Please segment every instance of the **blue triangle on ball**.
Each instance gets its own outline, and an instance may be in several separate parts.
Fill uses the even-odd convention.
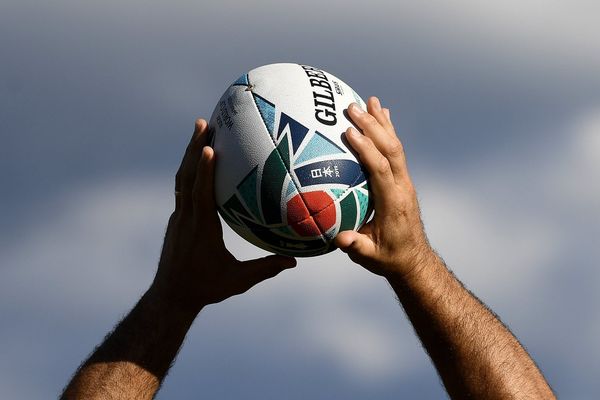
[[[232,84],[232,86],[236,85],[247,86],[249,85],[248,74],[245,74],[241,76]]]
[[[274,129],[275,115],[275,105],[257,94],[253,93],[254,99],[260,114],[270,135],[273,136]]]
[[[320,133],[316,132],[304,149],[297,158],[296,163],[301,163],[312,159],[317,157],[337,154],[341,154],[345,153],[344,150],[327,138]]]
[[[286,114],[282,112],[280,118],[279,126],[277,133],[278,138],[284,130],[289,126],[293,150],[294,155],[309,131],[309,129],[297,121]]]
[[[295,192],[296,192],[296,188],[294,183],[295,182],[291,181],[290,182],[287,189],[285,197],[287,198]]]

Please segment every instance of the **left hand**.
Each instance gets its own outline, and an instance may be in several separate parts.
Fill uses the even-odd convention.
[[[245,292],[257,283],[274,276],[285,269],[294,267],[297,263],[293,258],[275,255],[248,261],[239,261],[226,249],[223,239],[222,227],[217,213],[214,195],[214,176],[215,154],[213,149],[207,145],[208,141],[207,121],[198,118],[195,125],[195,130],[176,176],[175,195],[176,207],[169,221],[157,273],[151,288],[167,301],[172,302],[180,308],[197,313],[205,305],[219,302],[232,296]]]

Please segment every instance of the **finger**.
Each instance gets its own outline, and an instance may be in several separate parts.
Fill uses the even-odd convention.
[[[274,277],[282,271],[286,269],[294,268],[297,264],[295,258],[278,255],[271,255],[266,257],[242,262],[242,268],[244,268],[244,276],[247,280],[247,282],[251,287],[267,279]]]
[[[188,184],[190,180],[193,184],[194,169],[200,157],[200,151],[204,145],[204,142],[207,125],[206,121],[202,119],[198,119],[195,123],[195,128],[192,136],[184,154],[176,179],[176,190],[180,191],[184,189],[184,185],[188,190],[192,187]]]
[[[376,207],[380,200],[385,200],[390,193],[389,189],[390,185],[395,185],[395,180],[388,159],[381,154],[371,139],[363,135],[351,126],[346,132],[346,137],[352,147],[356,152],[361,162],[366,168],[369,175],[369,184],[373,191],[375,199]]]
[[[338,234],[334,240],[335,245],[350,256],[352,260],[361,261],[372,259],[376,256],[376,246],[369,236],[355,231],[343,231]]]
[[[385,130],[391,138],[396,138],[396,134],[393,126],[390,120],[384,111],[378,98],[373,96],[368,99],[367,105],[367,109],[368,113],[374,117],[377,121]]]
[[[191,139],[187,147],[180,166],[177,172],[176,177],[175,191],[176,195],[176,209],[186,209],[191,203],[191,194],[195,177],[195,169],[199,160],[202,148],[206,140],[207,125],[206,121],[202,119],[197,119],[195,125],[195,129]]]
[[[382,110],[389,122],[391,123],[391,117],[390,112],[388,108],[383,108]]]
[[[363,132],[365,136],[371,139],[377,148],[388,160],[394,174],[400,176],[406,173],[406,165],[403,148],[401,143],[393,131],[393,127],[391,133],[386,130],[375,116],[363,111],[359,106],[354,103],[348,109],[350,117]],[[372,111],[382,120],[387,119],[381,108],[377,111]],[[370,108],[379,107],[378,100],[374,101],[369,98]],[[375,101],[378,105],[372,105]]]
[[[193,190],[192,194],[194,218],[197,221],[202,223],[218,221],[214,190],[214,173],[215,157],[214,150],[209,146],[204,146],[200,152],[201,156],[196,169],[196,178],[193,186]]]

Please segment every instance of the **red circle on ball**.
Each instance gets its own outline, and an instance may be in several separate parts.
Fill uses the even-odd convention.
[[[287,204],[287,220],[289,225],[301,236],[320,236],[332,227],[336,221],[336,208],[330,195],[323,191],[315,191],[298,194],[289,200]]]

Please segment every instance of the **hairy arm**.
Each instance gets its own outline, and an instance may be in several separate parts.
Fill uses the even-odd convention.
[[[434,363],[445,386],[452,398],[476,398],[495,399],[518,398],[554,398],[548,384],[530,356],[519,342],[498,317],[462,285],[435,254],[430,253],[410,276],[392,276],[388,278],[415,330]]]
[[[154,290],[150,288],[133,309],[106,338],[81,368],[63,394],[64,399],[90,399],[105,398],[149,399],[154,396],[184,340],[186,334],[196,316],[193,312],[182,310],[166,301]]]
[[[543,399],[555,398],[552,391],[532,359],[515,337],[494,314],[460,283],[430,246],[423,228],[416,194],[407,169],[403,148],[394,130],[388,110],[381,107],[378,98],[369,98],[367,113],[354,104],[349,109],[349,114],[363,134],[351,127],[346,136],[369,172],[375,211],[374,218],[358,232],[348,231],[340,233],[335,242],[353,260],[372,272],[383,276],[389,281],[427,352],[430,356],[450,396],[457,399],[471,398],[492,399],[520,398]]]
[[[64,390],[62,399],[149,399],[153,398],[165,377],[195,318],[204,306],[219,302],[232,296],[243,293],[258,283],[276,275],[283,270],[295,266],[294,258],[279,256],[269,256],[259,259],[244,261],[236,260],[224,246],[221,226],[214,202],[214,151],[207,145],[208,141],[206,120],[199,120],[176,177],[175,192],[175,209],[169,221],[157,273],[151,286],[133,309],[82,365]]]

